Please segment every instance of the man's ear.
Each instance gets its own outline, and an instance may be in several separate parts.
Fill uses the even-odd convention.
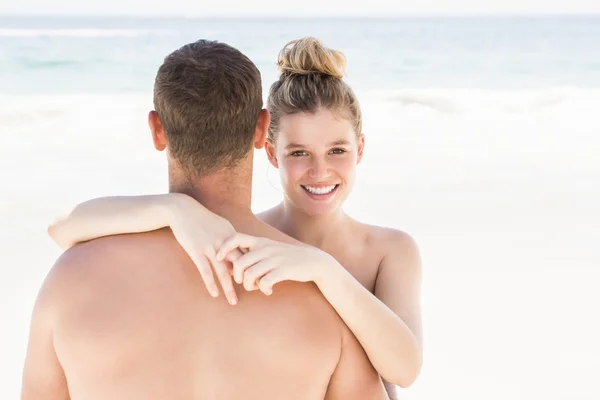
[[[268,159],[272,165],[276,168],[279,168],[278,162],[275,151],[275,146],[272,142],[268,141],[267,141],[265,145],[265,149]]]
[[[154,147],[159,151],[163,151],[167,146],[166,138],[162,124],[158,115],[156,111],[152,110],[148,116],[148,123],[151,131]]]
[[[255,149],[260,149],[264,147],[266,140],[270,123],[270,114],[268,110],[262,109],[259,114],[258,120],[256,126],[254,136],[254,145]]]
[[[365,138],[363,134],[360,134],[357,140],[358,142],[358,150],[357,155],[358,153],[357,161],[357,165],[361,162],[363,155],[365,143]]]

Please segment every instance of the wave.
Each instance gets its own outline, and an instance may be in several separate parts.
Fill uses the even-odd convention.
[[[0,29],[0,37],[15,37],[28,38],[51,37],[80,37],[84,38],[97,37],[133,37],[157,35],[162,36],[170,34],[172,32],[168,30],[152,30],[130,29]]]
[[[418,111],[439,114],[463,114],[473,112],[499,113],[511,115],[552,112],[561,109],[588,112],[593,111],[592,105],[600,100],[600,88],[560,87],[551,87],[537,90],[496,90],[474,89],[409,89],[394,91],[380,91],[367,93],[361,101],[393,108],[397,111],[404,112]]]
[[[80,63],[76,61],[72,60],[21,60],[20,64],[29,69],[38,69],[43,70],[56,68],[60,68],[71,67],[79,65]]]

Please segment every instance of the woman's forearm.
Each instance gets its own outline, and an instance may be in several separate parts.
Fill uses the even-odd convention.
[[[315,282],[321,291],[360,342],[374,367],[386,381],[402,387],[408,387],[415,381],[420,372],[422,360],[420,345],[408,326],[390,309],[375,296],[365,288],[347,271],[340,265],[339,268],[328,269],[327,276]]]
[[[68,215],[53,222],[48,229],[48,233],[57,244],[63,249],[67,249],[77,243],[109,235],[150,231],[162,228],[170,225],[173,209],[180,200],[181,194],[171,193],[167,194],[136,196],[119,196],[96,198],[77,205]]]

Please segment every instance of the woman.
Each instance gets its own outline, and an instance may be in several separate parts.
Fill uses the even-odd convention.
[[[260,214],[260,219],[292,237],[329,253],[337,262],[334,267],[315,267],[307,273],[298,262],[306,248],[235,233],[229,223],[194,201],[181,202],[182,193],[152,196],[110,197],[91,200],[77,206],[69,216],[54,223],[49,229],[50,236],[65,249],[79,242],[106,235],[154,230],[169,226],[180,243],[202,271],[209,261],[213,269],[222,268],[229,260],[230,272],[237,283],[243,283],[246,290],[260,290],[269,295],[277,283],[284,280],[313,281],[356,336],[384,381],[403,387],[411,385],[419,374],[422,361],[420,295],[421,266],[417,247],[410,236],[397,230],[367,225],[354,220],[342,211],[342,206],[353,185],[356,168],[363,155],[362,117],[357,99],[348,85],[342,80],[345,60],[342,53],[326,48],[313,37],[287,43],[277,59],[281,75],[271,88],[267,105],[271,115],[266,151],[270,164],[279,169],[285,196],[280,204]],[[231,305],[237,302],[233,285],[221,279],[221,285]],[[204,277],[208,289],[215,297],[219,294],[211,273]],[[386,385],[393,399],[394,389]],[[155,212],[166,208],[169,212]]]

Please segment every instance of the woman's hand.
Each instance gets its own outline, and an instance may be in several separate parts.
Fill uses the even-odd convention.
[[[214,276],[215,274],[230,304],[237,304],[237,296],[233,284],[231,267],[225,262],[216,258],[217,251],[227,239],[235,235],[236,231],[230,222],[224,218],[206,209],[192,198],[187,196],[179,196],[172,210],[170,226],[174,236],[196,265],[210,294],[214,297],[218,296],[219,292]],[[238,251],[233,253],[231,257],[239,257],[243,254]]]
[[[337,267],[341,267],[333,257],[321,250],[307,245],[296,245],[279,242],[268,239],[238,233],[221,245],[217,255],[217,260],[228,260],[232,262],[234,279],[238,283],[243,283],[246,290],[259,290],[268,295],[272,294],[273,285],[282,281],[317,282],[327,278],[328,272]]]

